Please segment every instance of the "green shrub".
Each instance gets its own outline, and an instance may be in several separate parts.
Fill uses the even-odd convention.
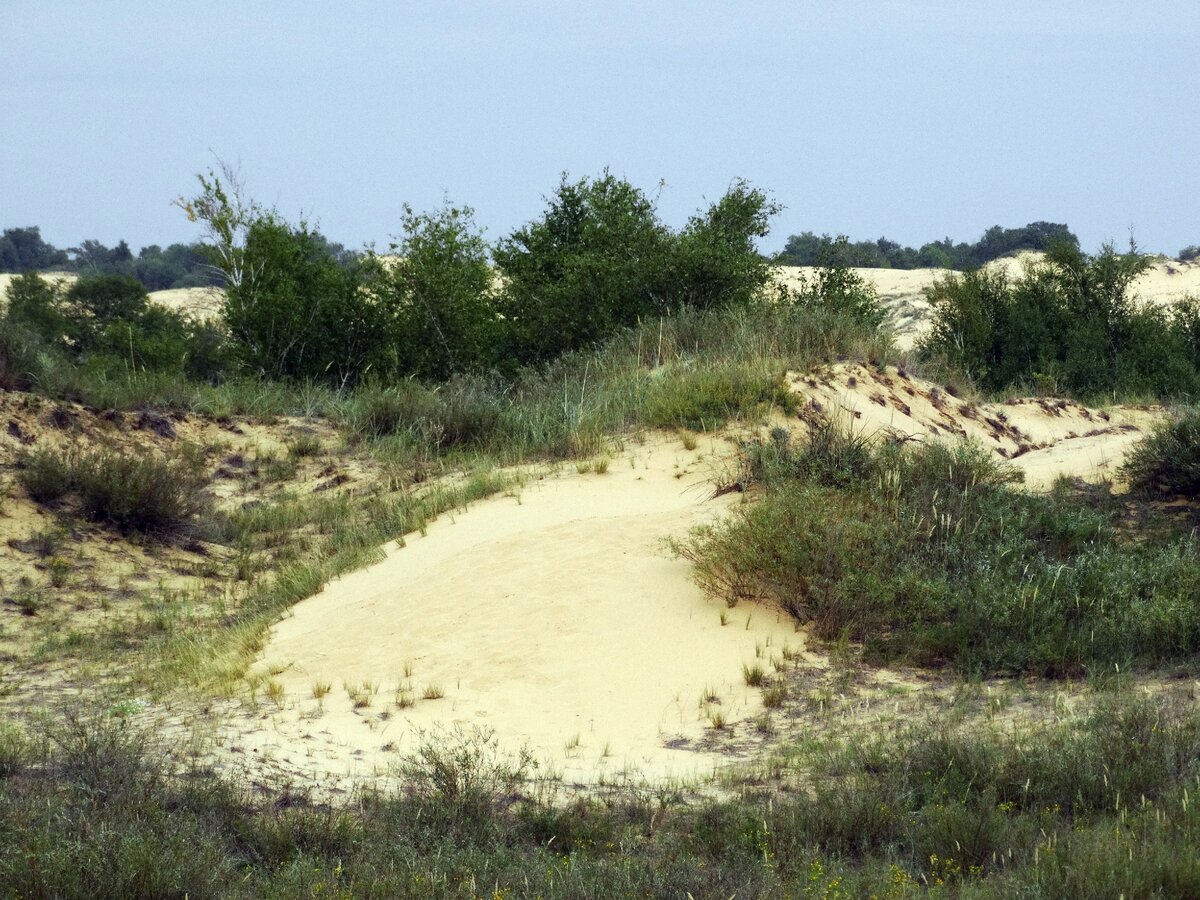
[[[918,350],[925,359],[938,359],[967,374],[986,390],[999,391],[1031,385],[1042,391],[1085,397],[1193,397],[1200,391],[1200,323],[1193,304],[1182,302],[1167,310],[1135,305],[1130,286],[1149,264],[1149,259],[1133,250],[1120,255],[1108,244],[1095,256],[1084,255],[1074,244],[1056,244],[1043,261],[1012,282],[1001,272],[978,271],[945,275],[926,292],[934,310],[934,321]]]
[[[849,267],[846,236],[839,236],[822,254],[813,279],[783,293],[781,301],[818,309],[842,316],[871,330],[879,329],[885,321],[885,313],[873,286]]]
[[[1200,495],[1200,410],[1192,408],[1183,411],[1156,426],[1150,435],[1138,443],[1128,454],[1119,474],[1127,480],[1131,488],[1146,493],[1157,493],[1194,498]]]
[[[713,309],[745,305],[754,300],[769,277],[768,265],[755,251],[753,239],[766,233],[768,219],[779,209],[763,193],[739,181],[710,209],[693,217],[683,231],[675,233],[659,220],[653,200],[631,184],[606,172],[598,178],[569,182],[565,174],[541,218],[500,241],[493,255],[504,282],[499,302],[511,358],[522,363],[541,363],[578,348],[593,346],[624,328],[685,308]]]
[[[206,481],[198,456],[188,451],[175,458],[163,458],[155,455],[102,448],[90,451],[38,449],[28,452],[21,459],[20,480],[37,503],[51,504],[73,495],[78,501],[81,513],[91,520],[110,524],[125,532],[137,532],[163,537],[176,533],[210,507],[205,491]]]
[[[44,448],[35,448],[18,458],[18,481],[26,490],[33,501],[43,505],[50,505],[59,501],[72,490],[76,463],[74,454],[71,450],[61,451]]]
[[[753,597],[773,602],[812,627],[813,635],[830,641],[845,634],[861,642],[869,660],[952,665],[964,672],[1060,674],[1190,659],[1200,648],[1200,547],[1190,535],[1149,542],[1128,538],[1113,524],[1117,506],[1097,506],[1063,484],[1046,496],[1013,489],[1016,471],[972,445],[865,448],[858,437],[831,438],[827,428],[817,427],[805,446],[794,447],[784,433],[747,450],[747,480],[760,479],[763,492],[753,502],[737,508],[729,520],[702,528],[679,550],[694,563],[701,586],[729,602]]]

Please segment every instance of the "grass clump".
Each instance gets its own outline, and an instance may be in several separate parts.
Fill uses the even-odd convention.
[[[81,514],[90,520],[111,525],[126,533],[135,532],[158,537],[166,537],[177,533],[211,507],[205,492],[206,480],[197,454],[187,453],[171,458],[151,454],[100,448],[89,450],[58,450],[42,448],[29,451],[20,460],[19,480],[35,501],[44,505],[58,503],[70,496],[77,500]]]
[[[1200,647],[1200,550],[1194,537],[1173,532],[1161,540],[1143,541],[1117,527],[1118,505],[1063,482],[1045,496],[1016,489],[1017,473],[977,446],[928,443],[912,446],[872,445],[819,424],[801,446],[782,431],[747,449],[745,482],[759,484],[757,498],[736,510],[728,521],[702,528],[678,549],[696,564],[700,584],[729,603],[751,597],[775,603],[812,627],[813,635],[832,642],[846,636],[862,644],[867,661],[949,665],[967,673],[1076,674],[1138,664],[1153,665],[1193,660]]]

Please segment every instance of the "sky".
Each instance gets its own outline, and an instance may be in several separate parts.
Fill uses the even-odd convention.
[[[336,242],[384,247],[398,230],[403,203],[420,210],[465,203],[493,241],[540,215],[562,172],[578,178],[610,170],[657,196],[660,215],[674,227],[721,196],[735,178],[746,178],[784,206],[761,249],[778,250],[789,234],[811,231],[919,245],[933,239],[976,240],[988,226],[1065,221],[1091,250],[1108,240],[1166,254],[1199,242],[1200,20],[1192,3],[1145,0],[792,0],[785,2],[507,0],[356,2],[0,0],[0,228],[36,225],[55,246],[127,239],[132,247],[198,240],[203,235],[170,200],[197,190],[196,174],[225,161],[238,167],[250,196],[294,221],[305,216]]]

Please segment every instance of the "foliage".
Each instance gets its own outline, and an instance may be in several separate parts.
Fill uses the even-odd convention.
[[[5,229],[0,238],[0,272],[13,272],[18,273],[63,267],[67,262],[66,252],[57,249],[43,240],[37,226],[30,227]]]
[[[1200,547],[1193,536],[1173,534],[1151,541],[1132,540],[1116,528],[1117,507],[1075,495],[1068,484],[1045,496],[1011,488],[1016,474],[979,447],[925,444],[910,448],[868,445],[865,438],[818,425],[798,448],[785,432],[748,449],[746,482],[761,479],[763,494],[724,523],[705,527],[679,549],[695,563],[701,584],[730,603],[751,597],[774,602],[811,627],[814,635],[831,641],[844,634],[862,642],[869,660],[952,666],[966,673],[1061,674],[1187,660],[1200,651]]]
[[[975,244],[955,243],[950,237],[928,243],[917,250],[882,237],[876,241],[845,242],[843,250],[845,265],[853,267],[910,269],[917,268],[946,268],[962,270],[974,269],[1002,256],[1024,250],[1046,251],[1056,242],[1064,242],[1078,246],[1078,240],[1066,225],[1035,221],[1022,227],[1008,229],[993,225]],[[789,237],[784,248],[776,257],[775,262],[786,265],[805,266],[821,265],[823,258],[841,238],[836,239],[827,234],[818,236],[811,231]]]
[[[624,328],[689,307],[708,309],[747,305],[770,277],[766,264],[753,249],[753,238],[766,234],[767,221],[778,209],[762,192],[739,180],[713,207],[693,217],[682,232],[673,232],[660,221],[653,200],[628,182],[605,172],[601,177],[570,182],[564,175],[543,216],[501,241],[493,254],[505,285],[499,302],[512,358],[524,363],[541,363],[569,351],[592,345]]]
[[[700,797],[686,803],[674,792],[615,785],[599,796],[544,800],[513,768],[490,757],[485,742],[421,746],[395,795],[368,794],[351,802],[314,803],[294,786],[260,799],[226,777],[188,767],[177,773],[137,724],[112,716],[61,709],[29,735],[5,727],[0,796],[0,890],[14,896],[95,897],[161,896],[614,897],[995,897],[1194,896],[1200,889],[1200,870],[1193,850],[1200,823],[1194,800],[1200,728],[1194,708],[1167,700],[1118,696],[1097,701],[1081,715],[1002,727],[947,716],[880,726],[878,733],[852,740],[814,740],[811,753],[796,747],[793,764],[804,790]]]
[[[1014,282],[999,272],[978,270],[941,277],[927,293],[935,311],[933,325],[919,347],[925,359],[939,359],[968,374],[983,388],[992,392],[1029,384],[1041,391],[1087,397],[1112,397],[1114,393],[1159,397],[1195,395],[1200,388],[1200,321],[1194,308],[1184,301],[1167,310],[1134,304],[1130,286],[1150,262],[1134,248],[1122,255],[1109,244],[1093,257],[1068,244],[1054,244],[1042,264],[1030,268]]]
[[[71,496],[78,501],[80,512],[88,519],[113,525],[124,532],[136,532],[164,538],[178,532],[210,506],[204,491],[206,481],[197,456],[190,452],[166,458],[149,453],[116,450],[105,448],[88,451],[39,448],[26,452],[20,459],[19,480],[35,502],[51,506]]]
[[[1151,434],[1136,445],[1127,456],[1121,470],[1121,476],[1128,480],[1131,488],[1144,493],[1195,498],[1200,497],[1200,411],[1189,407],[1156,426]]]
[[[223,316],[242,366],[266,378],[321,378],[342,384],[354,381],[376,368],[392,372],[394,348],[388,347],[389,313],[378,301],[360,288],[362,278],[357,266],[344,268],[321,239],[304,224],[294,228],[271,214],[263,214],[248,225],[244,247],[239,248],[229,270]]]
[[[879,329],[883,324],[886,315],[873,286],[849,267],[849,245],[845,236],[841,236],[822,249],[819,264],[811,280],[804,278],[798,286],[781,291],[780,301],[823,310],[842,316],[868,329]]]
[[[665,314],[670,308],[669,284],[673,236],[659,220],[653,203],[641,190],[606,172],[597,179],[570,182],[564,174],[542,217],[501,240],[493,255],[506,285],[500,302],[513,355],[523,363],[546,361],[569,350],[597,343],[620,328],[633,326],[640,319]]]
[[[81,363],[94,378],[112,371],[173,371],[208,380],[219,377],[229,364],[224,337],[213,325],[189,319],[151,303],[144,287],[135,279],[117,274],[82,278],[69,286],[50,283],[33,271],[14,279],[9,288],[8,323],[37,335],[36,343]]]
[[[380,263],[375,277],[368,285],[379,303],[393,320],[391,339],[399,354],[398,371],[428,380],[445,380],[458,373],[487,371],[499,362],[500,326],[492,298],[492,273],[488,260],[488,246],[473,221],[471,208],[446,205],[435,213],[418,213],[406,204],[402,220],[403,234],[391,248],[398,258]]]

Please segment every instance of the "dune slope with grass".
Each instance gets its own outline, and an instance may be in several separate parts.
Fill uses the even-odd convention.
[[[271,700],[266,719],[241,720],[230,739],[291,771],[358,778],[382,775],[429,730],[486,728],[511,752],[525,746],[551,770],[578,784],[630,775],[655,779],[700,776],[746,754],[763,708],[760,692],[747,686],[746,672],[760,665],[769,677],[782,655],[816,657],[804,651],[804,634],[786,614],[747,602],[730,609],[697,588],[689,562],[673,557],[666,543],[720,517],[742,499],[735,491],[714,498],[714,484],[726,483],[738,442],[728,432],[704,437],[693,451],[677,436],[657,433],[610,459],[529,478],[520,489],[434,522],[424,534],[390,545],[382,562],[334,581],[276,625],[255,669]],[[832,419],[873,440],[972,440],[1023,470],[1030,488],[1047,488],[1058,476],[1107,481],[1158,412],[1150,408],[1090,409],[1069,401],[1030,397],[996,404],[974,403],[900,369],[841,364],[803,376],[789,375],[789,386],[804,402],[797,417],[776,416],[768,424],[802,433],[814,421]]]
[[[734,498],[713,498],[710,462],[729,453],[722,440],[705,440],[693,451],[674,438],[654,438],[590,469],[532,479],[511,496],[494,498],[433,523],[426,533],[388,547],[385,561],[333,582],[274,627],[259,668],[284,691],[272,726],[240,738],[266,754],[316,757],[316,768],[334,774],[383,772],[400,754],[410,752],[423,729],[485,728],[510,752],[523,747],[568,781],[589,782],[607,778],[687,778],[706,775],[737,752],[738,736],[762,705],[742,671],[803,648],[803,636],[780,612],[742,607],[732,612],[693,585],[687,563],[673,557],[665,541],[718,514]]]

